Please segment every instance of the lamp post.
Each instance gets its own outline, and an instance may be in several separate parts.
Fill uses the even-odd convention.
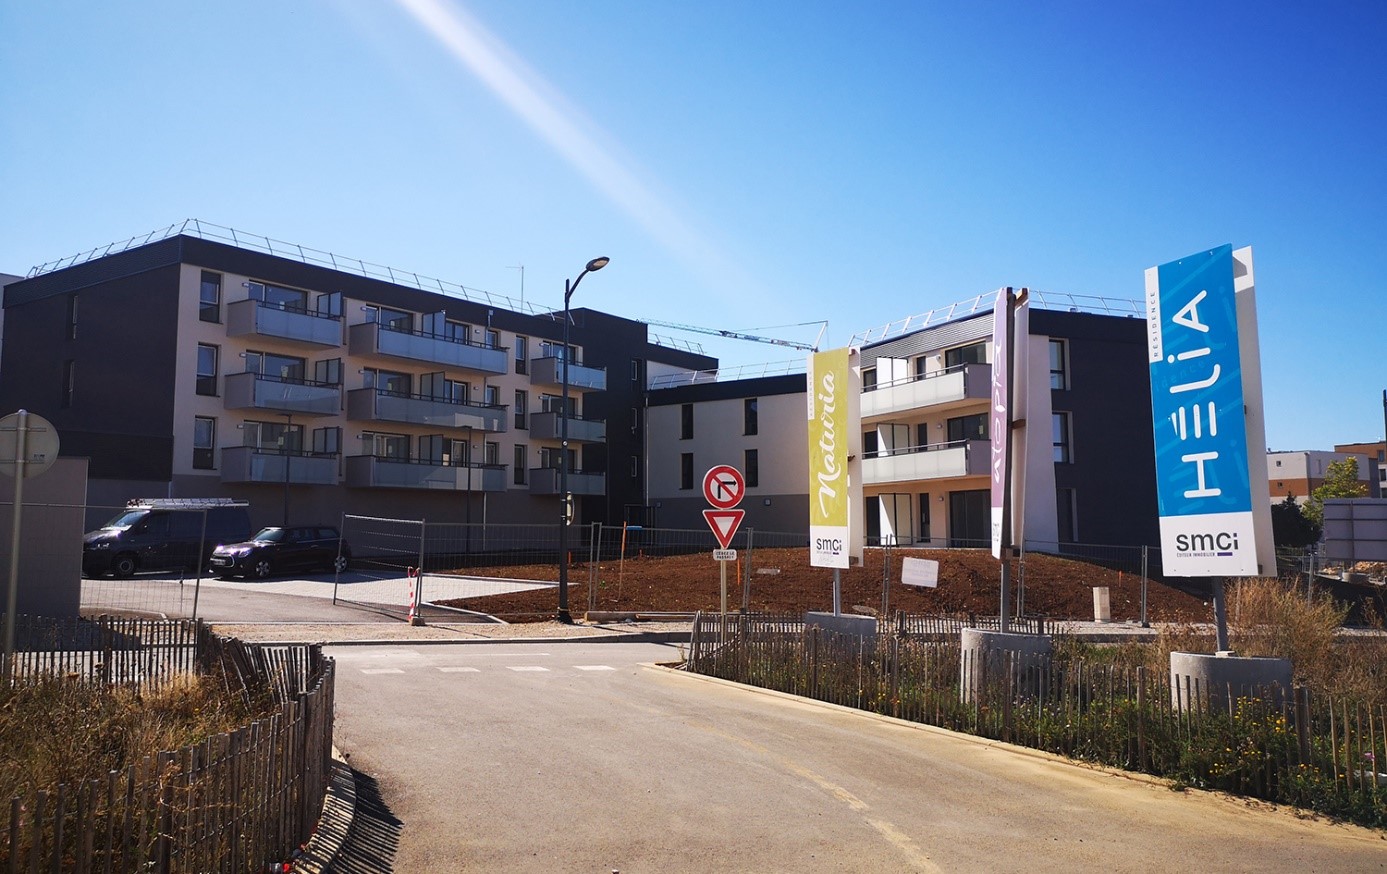
[[[281,440],[281,449],[284,465],[283,496],[283,526],[287,527],[289,523],[291,449],[292,421],[292,414],[285,413],[286,423]]]
[[[560,468],[559,486],[561,510],[559,534],[559,570],[558,621],[567,624],[573,623],[568,604],[568,529],[572,519],[572,499],[568,488],[569,458],[568,443],[570,332],[570,300],[582,279],[587,273],[599,270],[606,266],[610,259],[606,257],[599,257],[589,261],[577,278],[565,284],[563,328],[563,348],[560,356],[561,370],[562,401],[560,413]]]

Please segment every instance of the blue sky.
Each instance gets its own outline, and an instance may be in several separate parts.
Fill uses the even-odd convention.
[[[1254,247],[1269,447],[1300,450],[1382,438],[1387,315],[1381,279],[1387,188],[1387,3],[997,3],[597,0],[339,0],[215,3],[0,0],[0,272],[13,272],[192,217],[517,297],[543,305],[559,305],[564,281],[596,254],[612,257],[611,267],[585,280],[574,303],[638,317],[813,341],[818,327],[776,327],[827,319],[826,346],[841,345],[855,332],[1006,286],[1139,300],[1145,268],[1225,243]],[[779,347],[687,336],[731,364],[785,361],[799,354]]]

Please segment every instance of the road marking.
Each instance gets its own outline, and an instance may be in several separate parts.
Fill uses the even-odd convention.
[[[361,673],[370,675],[379,674],[401,674],[405,673],[402,669],[394,668],[367,668],[361,669]]]
[[[583,671],[614,671],[616,668],[605,665],[576,665],[573,667]]]
[[[510,670],[518,672],[547,672],[551,670],[547,667],[537,666],[509,666]]]
[[[447,673],[462,672],[478,672],[481,670],[475,667],[461,666],[446,666],[437,668],[438,671]]]

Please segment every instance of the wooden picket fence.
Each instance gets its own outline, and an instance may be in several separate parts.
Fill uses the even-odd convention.
[[[26,620],[30,636],[15,635],[20,642],[45,643],[48,649],[27,649],[15,660],[14,683],[59,675],[75,681],[148,685],[166,681],[184,671],[223,676],[227,694],[272,707],[268,717],[186,748],[159,753],[97,779],[11,799],[0,849],[0,872],[257,872],[291,857],[309,838],[321,813],[330,775],[335,667],[317,645],[267,647],[216,635],[199,622],[105,619],[90,625]]]
[[[1316,695],[1306,688],[1202,688],[1195,683],[1173,687],[1168,674],[1053,658],[995,654],[985,657],[963,650],[958,639],[941,640],[940,623],[916,619],[896,621],[875,638],[836,634],[793,617],[740,615],[696,617],[687,670],[1167,778],[1179,784],[1230,792],[1313,809],[1376,827],[1387,827],[1387,708]]]

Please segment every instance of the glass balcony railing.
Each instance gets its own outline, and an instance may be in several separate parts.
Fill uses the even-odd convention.
[[[254,409],[313,416],[335,416],[341,411],[341,387],[334,384],[245,372],[226,376],[225,384],[225,408],[230,409]]]
[[[568,475],[568,489],[571,494],[583,496],[597,496],[606,494],[604,473],[591,473],[580,471],[570,471]],[[535,495],[560,495],[559,481],[561,472],[555,468],[544,467],[529,469],[529,492]]]
[[[318,346],[337,347],[343,345],[342,317],[317,313],[291,306],[266,303],[252,298],[230,303],[227,308],[227,335],[233,337],[251,335],[263,336],[302,342]]]
[[[349,326],[349,353],[354,356],[379,356],[424,362],[495,374],[506,374],[509,367],[508,348],[482,345],[441,335],[415,331],[402,331],[373,322]]]
[[[507,430],[507,408],[502,405],[482,405],[462,403],[374,388],[353,389],[347,392],[347,411],[349,419],[360,421],[385,421],[445,428],[468,428],[489,432],[503,432]]]
[[[284,453],[277,450],[245,446],[223,448],[221,462],[221,482],[226,483],[285,483],[287,474],[289,484],[335,485],[338,480],[338,462],[336,454],[297,452]]]
[[[346,460],[346,483],[348,487],[424,489],[463,492],[500,492],[506,489],[506,469],[504,465],[486,464],[451,465],[426,461],[395,459],[369,455],[349,456]]]
[[[602,391],[606,389],[606,369],[584,365],[577,362],[569,362],[569,384],[571,388],[581,391]],[[556,357],[544,357],[530,360],[531,385],[562,386],[562,377],[563,359]]]
[[[987,364],[968,364],[938,373],[908,378],[880,384],[862,393],[860,403],[861,417],[864,421],[876,417],[927,409],[942,411],[951,407],[967,405],[988,399],[991,389],[991,366]]]
[[[973,476],[986,476],[989,471],[991,447],[989,440],[964,440],[954,442],[884,450],[868,454],[864,458],[862,468],[863,483],[871,485]]]
[[[606,441],[606,425],[605,421],[569,416],[567,420],[568,439],[573,442],[600,443]],[[564,416],[556,411],[534,413],[530,415],[529,428],[530,436],[535,439],[559,440],[562,436],[561,432]]]

